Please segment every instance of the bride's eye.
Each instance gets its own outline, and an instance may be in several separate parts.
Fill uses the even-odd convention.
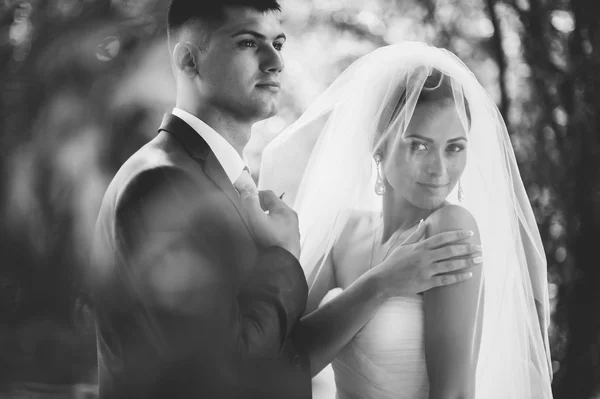
[[[423,151],[427,150],[427,146],[423,143],[415,141],[414,140],[411,144],[411,150],[414,151]]]
[[[447,147],[447,151],[453,153],[457,153],[462,151],[466,148],[462,145],[456,144],[452,144]]]

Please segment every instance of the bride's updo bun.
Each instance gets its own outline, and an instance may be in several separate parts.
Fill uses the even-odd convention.
[[[415,107],[432,104],[447,105],[453,105],[458,100],[455,96],[454,91],[459,89],[458,83],[452,84],[452,78],[436,68],[432,68],[424,83],[417,99]],[[383,149],[387,140],[384,136],[387,135],[389,129],[394,126],[401,110],[405,107],[407,100],[407,96],[406,87],[399,87],[398,99],[395,103],[393,111],[389,114],[389,118],[385,117],[386,112],[382,112],[379,128],[374,141],[374,149],[378,148]],[[463,93],[460,97],[463,104],[458,104],[457,108],[463,108],[466,115],[467,128],[470,128],[471,122],[471,114],[469,104]]]
[[[448,81],[447,77],[439,70],[434,68],[426,79],[424,83],[422,91],[426,93],[429,92],[433,92],[438,89],[443,88],[442,84],[444,81]]]
[[[435,68],[433,68],[430,74],[427,78],[424,84],[416,105],[418,106],[422,104],[439,102],[440,103],[450,105],[456,101],[453,90],[458,89],[458,84],[453,89],[452,78]],[[470,124],[471,118],[468,101],[464,98],[464,92],[462,97],[463,103],[460,108],[464,107],[468,123]]]
[[[438,103],[442,105],[449,105],[454,103],[455,99],[453,91],[459,87],[456,84],[454,90],[451,77],[441,72],[439,69],[433,68],[424,83],[416,103],[416,106],[427,104]],[[389,122],[392,123],[406,102],[406,91],[404,88],[391,117]],[[469,105],[463,94],[463,104],[468,122],[471,123],[471,117],[469,109]]]

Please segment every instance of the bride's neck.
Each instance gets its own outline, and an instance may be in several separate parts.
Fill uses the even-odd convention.
[[[388,241],[396,231],[402,232],[407,230],[414,226],[422,219],[426,219],[433,211],[416,207],[404,198],[398,195],[393,190],[389,190],[384,194],[383,199],[382,215],[383,219],[383,232],[381,240],[382,244]]]

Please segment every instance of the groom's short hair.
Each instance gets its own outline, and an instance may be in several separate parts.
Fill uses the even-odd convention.
[[[268,12],[281,11],[281,8],[277,0],[171,0],[167,14],[167,31],[169,48],[171,51],[178,41],[181,33],[187,28],[195,28],[195,32],[199,35],[200,42],[196,44],[202,49],[210,37],[210,30],[215,28],[225,22],[226,15],[225,10],[228,7],[242,7],[251,8],[257,11],[265,13]]]

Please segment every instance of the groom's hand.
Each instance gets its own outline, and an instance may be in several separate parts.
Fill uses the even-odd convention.
[[[432,288],[458,283],[468,279],[473,275],[467,270],[481,264],[481,247],[463,242],[473,234],[468,231],[455,231],[439,233],[421,241],[426,231],[426,223],[421,223],[417,229],[403,243],[393,250],[390,254],[382,263],[371,270],[380,283],[382,288],[389,297],[396,296],[414,295]]]
[[[243,204],[247,211],[251,231],[259,243],[259,244],[265,247],[278,246],[285,249],[297,258],[299,258],[300,250],[300,239],[297,214],[286,204],[271,191],[260,191],[256,194],[245,191],[240,194]]]

